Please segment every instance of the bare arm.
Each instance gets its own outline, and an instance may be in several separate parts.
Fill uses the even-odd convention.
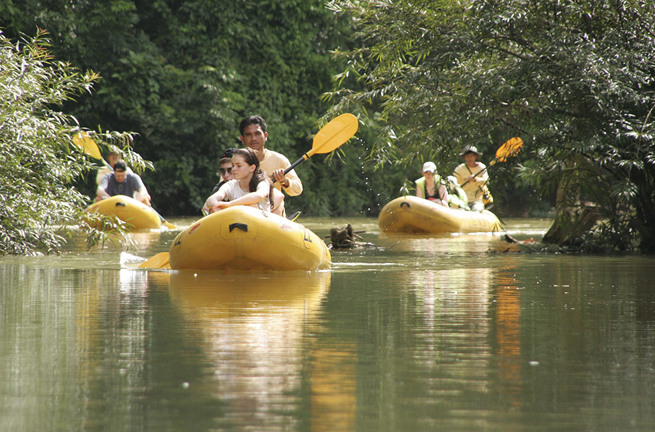
[[[448,206],[448,195],[446,187],[443,185],[439,185],[439,191],[440,201],[439,203],[444,206]]]
[[[217,203],[221,202],[225,199],[225,195],[226,189],[224,184],[220,189],[209,197],[207,199],[204,204],[202,209],[203,213],[209,213],[213,212],[213,209]]]

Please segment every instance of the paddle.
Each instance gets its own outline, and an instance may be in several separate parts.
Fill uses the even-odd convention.
[[[100,160],[108,167],[112,170],[112,168],[103,158],[97,145],[89,136],[87,132],[80,132],[75,134],[72,141],[82,149],[84,153],[90,156],[95,159]]]
[[[72,141],[82,149],[84,153],[90,156],[95,159],[100,160],[109,168],[113,170],[110,164],[104,160],[99,149],[97,145],[89,136],[87,132],[80,132],[75,134]],[[158,215],[162,222],[167,228],[172,229],[177,229],[178,227],[166,221],[162,215],[155,209],[151,206],[152,210]]]
[[[162,252],[155,255],[146,261],[140,264],[138,268],[162,269],[171,269],[170,265],[169,256],[169,252]]]
[[[493,166],[496,162],[504,162],[510,157],[512,157],[519,153],[523,145],[523,140],[519,137],[513,137],[501,145],[498,149],[495,155],[495,158],[490,162],[488,167],[486,167],[472,176],[476,177],[486,171],[489,167]],[[468,180],[459,186],[461,187],[467,184],[470,181]]]
[[[302,162],[308,159],[315,154],[322,154],[329,153],[338,148],[354,136],[358,129],[358,121],[356,117],[348,112],[333,119],[327,124],[314,136],[313,141],[312,149],[306,153],[283,172],[286,174]]]
[[[165,220],[163,216],[151,205],[150,207],[159,217],[164,225],[169,229],[177,229],[178,227],[176,225],[172,224]]]
[[[353,114],[345,113],[335,118],[319,130],[319,131],[314,137],[311,150],[306,153],[283,172],[287,173],[302,162],[308,159],[315,154],[323,154],[331,152],[338,148],[354,136],[358,129],[358,120]],[[144,268],[156,269],[161,268],[170,268],[167,253],[161,253],[154,256],[138,266]]]

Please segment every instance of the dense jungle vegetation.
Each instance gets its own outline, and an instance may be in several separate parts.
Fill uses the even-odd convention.
[[[134,150],[153,163],[155,169],[141,174],[153,198],[153,204],[163,215],[197,215],[217,179],[218,159],[224,148],[239,146],[238,122],[246,115],[260,114],[267,120],[269,136],[268,147],[284,154],[293,162],[312,147],[311,137],[320,127],[319,122],[330,106],[321,96],[332,87],[332,77],[345,66],[332,58],[331,51],[338,47],[348,48],[353,31],[351,18],[339,16],[325,7],[326,2],[214,0],[170,1],[107,0],[39,1],[25,0],[0,4],[0,25],[7,37],[17,41],[23,35],[33,36],[39,27],[47,31],[54,57],[84,71],[90,70],[100,75],[92,91],[65,105],[63,109],[79,120],[81,126],[93,130],[134,131]],[[310,215],[348,215],[375,212],[377,207],[399,190],[403,180],[402,169],[384,179],[372,175],[373,166],[364,162],[370,139],[363,130],[354,141],[343,147],[342,161],[326,164],[324,155],[297,167],[305,186],[305,193],[287,203],[288,208]],[[94,195],[92,173],[81,186],[86,195]]]
[[[238,145],[238,122],[244,115],[261,114],[269,124],[269,147],[295,159],[311,148],[311,137],[324,121],[341,112],[354,112],[362,121],[358,135],[331,159],[319,154],[297,168],[306,189],[301,196],[288,200],[287,208],[309,215],[376,215],[379,208],[417,177],[423,160],[434,160],[442,174],[448,174],[459,161],[457,154],[465,145],[476,144],[489,162],[500,145],[514,135],[526,142],[521,154],[490,169],[497,212],[500,216],[542,214],[557,202],[557,217],[549,241],[595,250],[655,250],[655,160],[652,122],[655,11],[646,1],[576,1],[532,3],[521,1],[298,1],[197,0],[193,1],[74,0],[66,1],[9,0],[0,4],[0,25],[4,56],[0,77],[4,116],[0,136],[4,157],[28,135],[37,143],[40,134],[21,134],[22,122],[7,122],[11,97],[19,97],[9,83],[21,74],[21,64],[38,63],[66,83],[47,80],[51,99],[38,97],[47,86],[35,86],[22,115],[47,118],[55,133],[35,148],[47,149],[40,161],[46,167],[55,157],[67,161],[68,172],[56,181],[68,194],[70,181],[82,194],[94,195],[93,170],[64,136],[77,123],[110,145],[113,136],[125,149],[125,138],[133,137],[133,149],[155,167],[142,173],[152,195],[154,206],[164,215],[196,215],[216,180],[217,159],[224,148]],[[19,188],[2,185],[6,208],[36,200],[46,209],[52,194],[41,189],[48,178],[32,163],[29,176],[5,176],[2,182],[27,184],[38,178],[34,194],[26,198]],[[33,221],[18,228],[25,232],[40,227],[71,210],[60,206],[47,222],[22,209],[4,216]],[[68,63],[53,68],[49,59],[24,57],[26,50],[47,46],[55,60]],[[25,152],[11,154],[11,167],[23,169]],[[10,61],[18,65],[14,75],[8,73]],[[80,205],[79,195],[63,201]],[[48,34],[30,42],[40,29]],[[136,166],[148,167],[135,156]]]
[[[587,251],[655,250],[655,158],[653,109],[655,84],[655,11],[651,2],[640,0],[583,0],[528,2],[522,0],[492,1],[345,1],[335,1],[330,7],[337,12],[353,16],[356,31],[355,48],[340,54],[349,64],[340,77],[357,77],[362,89],[352,89],[347,81],[332,93],[337,109],[353,110],[371,103],[378,109],[369,112],[386,125],[386,137],[375,139],[373,152],[379,159],[411,164],[416,158],[429,157],[447,163],[466,142],[477,142],[488,154],[509,136],[518,135],[526,141],[519,172],[500,170],[491,174],[497,178],[509,173],[516,181],[504,183],[508,189],[494,190],[496,195],[517,197],[516,190],[531,185],[537,193],[527,195],[529,200],[537,201],[555,195],[557,211],[555,221],[543,241]]]

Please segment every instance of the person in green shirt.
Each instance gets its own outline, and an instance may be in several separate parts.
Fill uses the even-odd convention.
[[[448,206],[448,193],[445,184],[437,172],[436,166],[433,162],[429,161],[424,163],[422,170],[423,176],[415,181],[416,187],[416,197],[427,199],[443,206]]]

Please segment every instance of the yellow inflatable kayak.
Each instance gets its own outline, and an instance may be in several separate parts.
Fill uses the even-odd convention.
[[[91,213],[95,212],[106,215],[114,215],[119,219],[131,225],[134,230],[158,229],[161,228],[162,220],[158,213],[150,207],[130,197],[121,195],[116,195],[98,202],[88,207],[86,211]]]
[[[412,233],[461,233],[484,232],[495,232],[501,230],[501,223],[494,214],[486,210],[481,213],[451,208],[439,205],[429,200],[412,196],[395,198],[384,206],[378,218],[378,224],[381,230],[385,232]]]
[[[247,206],[235,206],[214,213],[199,220],[180,233],[174,240],[169,252],[170,268],[175,269],[187,269],[210,270],[215,269],[260,270],[307,270],[328,269],[331,265],[331,255],[324,241],[302,225],[273,214],[266,214],[260,210]]]

